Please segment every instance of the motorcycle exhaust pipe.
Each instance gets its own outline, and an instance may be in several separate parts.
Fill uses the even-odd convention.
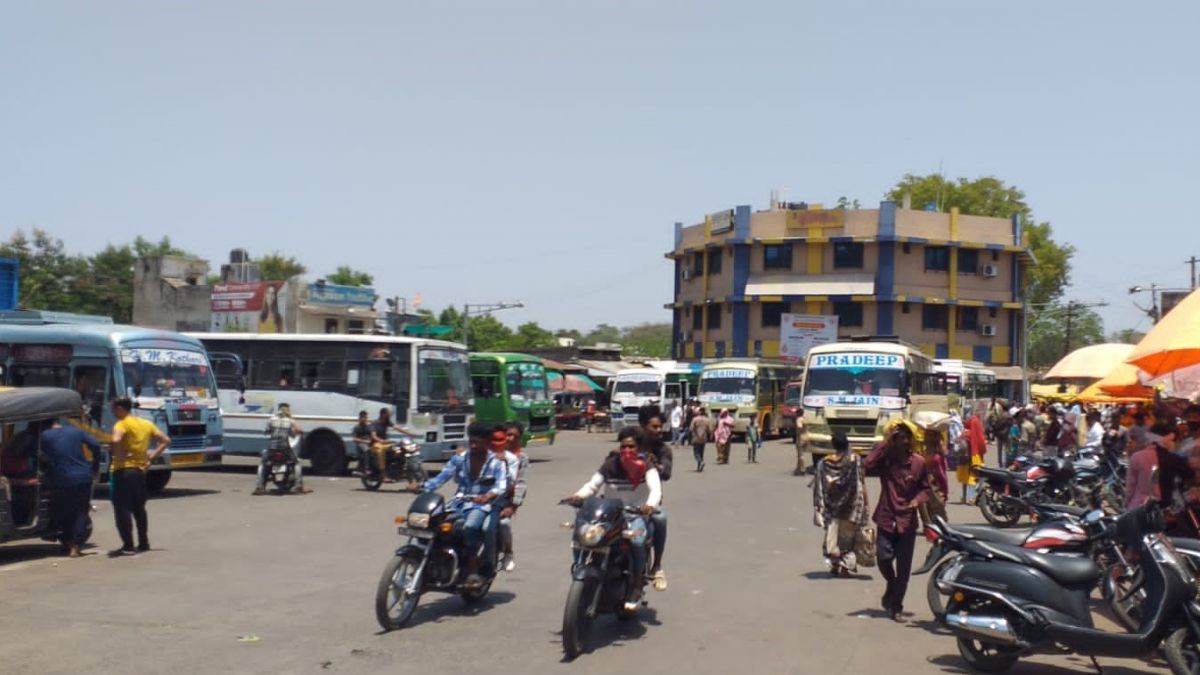
[[[953,630],[992,642],[1008,645],[1018,645],[1018,638],[1006,618],[997,616],[982,616],[968,615],[964,613],[947,613],[945,617],[945,623]]]

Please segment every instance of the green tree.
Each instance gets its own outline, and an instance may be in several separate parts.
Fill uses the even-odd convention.
[[[582,338],[583,336],[579,330],[575,329],[561,329],[554,331],[555,338],[569,338],[574,340],[578,343]]]
[[[373,283],[373,275],[362,271],[356,270],[347,265],[340,265],[334,273],[327,276],[326,279],[329,283],[341,285],[358,287],[363,286],[371,286]]]
[[[164,236],[157,242],[153,242],[139,235],[135,239],[132,245],[132,252],[135,257],[143,257],[157,255],[172,255],[195,259],[199,258],[195,254],[173,246],[169,236]]]
[[[1131,344],[1137,344],[1145,337],[1146,333],[1133,329],[1126,328],[1112,332],[1107,339],[1108,342]]]
[[[543,328],[536,322],[527,322],[520,325],[508,340],[506,348],[515,351],[523,351],[555,346],[556,342],[554,334],[550,331]]]
[[[89,279],[87,258],[67,254],[62,240],[54,238],[41,229],[33,228],[31,237],[18,229],[8,240],[0,245],[0,257],[14,258],[18,261],[20,272],[19,306],[23,308],[71,312],[86,312],[91,308],[82,293],[87,286]]]
[[[1082,307],[1075,307],[1072,312],[1070,339],[1067,334],[1067,307],[1062,304],[1052,304],[1032,313],[1030,319],[1028,364],[1032,369],[1048,368],[1068,353],[1081,347],[1104,342],[1105,338],[1102,318],[1093,310]]]
[[[93,312],[112,316],[114,321],[126,323],[132,321],[132,287],[134,275],[134,267],[138,257],[135,253],[138,241],[132,247],[128,245],[116,246],[110,243],[104,249],[92,256],[89,260],[92,282],[86,290],[86,302],[99,311]]]
[[[1051,223],[1037,221],[1021,190],[994,177],[949,179],[937,173],[926,175],[907,174],[886,195],[889,200],[902,201],[906,194],[910,196],[912,204],[919,208],[932,203],[941,211],[957,206],[963,214],[1009,218],[1019,214],[1029,247],[1037,262],[1024,277],[1024,299],[1035,307],[1059,301],[1069,282],[1071,258],[1076,251],[1072,245],[1055,243]]]
[[[672,326],[668,323],[643,323],[623,329],[620,341],[624,348],[623,353],[627,355],[655,358],[667,358],[670,354],[672,331]]]
[[[293,256],[286,256],[280,252],[276,251],[259,258],[255,261],[259,267],[262,279],[266,281],[285,281],[307,272],[307,268]]]
[[[511,344],[513,340],[513,331],[491,314],[479,316],[471,316],[468,324],[469,348],[473,351],[491,351],[511,349]]]
[[[588,345],[594,345],[600,343],[619,343],[621,340],[621,329],[606,323],[601,323],[582,337],[579,344]]]

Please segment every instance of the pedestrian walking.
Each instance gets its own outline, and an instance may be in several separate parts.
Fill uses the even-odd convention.
[[[900,621],[903,613],[903,603],[909,580],[918,524],[917,509],[929,499],[929,477],[925,461],[915,450],[920,435],[915,425],[906,420],[898,419],[890,423],[885,431],[885,440],[877,445],[863,463],[867,475],[880,478],[881,493],[873,517],[878,530],[876,545],[878,566],[887,584],[881,603],[890,620]]]
[[[86,541],[90,502],[95,475],[98,471],[101,448],[96,440],[76,426],[65,426],[58,420],[53,420],[49,428],[41,434],[40,439],[46,485],[50,490],[51,523],[59,532],[59,539],[63,552],[73,558],[80,556],[82,547]]]
[[[594,399],[589,399],[586,404],[584,412],[584,417],[586,425],[586,429],[587,433],[592,433],[597,411],[597,405]]]
[[[717,423],[714,435],[714,439],[716,444],[718,464],[728,464],[734,424],[733,415],[729,409],[723,409],[720,413]]]
[[[814,525],[824,529],[823,550],[825,561],[833,576],[848,576],[858,571],[855,550],[856,537],[867,521],[867,499],[865,475],[860,457],[851,451],[848,439],[844,432],[838,431],[832,435],[833,453],[825,456],[816,466],[813,484],[814,512]]]
[[[923,434],[922,455],[929,473],[930,499],[918,509],[922,525],[930,524],[937,518],[948,519],[946,504],[948,499],[947,444],[945,440],[946,436],[943,430],[946,425],[943,421],[920,428]]]
[[[677,403],[672,406],[670,414],[671,443],[676,446],[680,445],[683,439],[684,431],[684,415],[682,403]]]
[[[112,455],[110,466],[110,492],[117,529],[123,546],[109,554],[117,556],[149,551],[146,474],[152,462],[162,455],[171,444],[171,438],[150,422],[132,415],[133,402],[127,397],[121,397],[112,401],[110,406],[116,420],[111,439]],[[136,522],[138,542],[135,550],[132,528]],[[157,444],[150,450],[152,442]]]
[[[761,444],[760,433],[755,419],[751,419],[748,424],[746,435],[747,451],[747,461],[750,463],[757,463],[757,452]]]
[[[976,484],[977,480],[973,467],[983,465],[987,449],[987,444],[983,425],[978,414],[972,412],[966,420],[965,429],[965,452],[956,469],[956,475],[961,488],[961,503],[971,505],[975,503]]]
[[[698,472],[702,472],[705,467],[704,455],[706,446],[713,434],[712,423],[704,410],[701,408],[696,411],[689,428],[690,439]]]

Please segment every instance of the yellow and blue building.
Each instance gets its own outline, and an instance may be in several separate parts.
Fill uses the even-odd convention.
[[[1019,216],[1009,219],[905,208],[886,200],[876,209],[828,209],[806,204],[774,204],[764,212],[741,206],[711,214],[692,226],[675,223],[675,248],[666,255],[674,266],[673,358],[681,360],[779,355],[780,317],[786,313],[838,315],[840,335],[898,335],[936,358],[973,360],[996,366],[1018,365],[1024,327],[1022,273],[1033,260],[1025,243]]]

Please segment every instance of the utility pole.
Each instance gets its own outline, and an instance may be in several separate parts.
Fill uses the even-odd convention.
[[[472,314],[479,315],[486,315],[496,311],[515,308],[524,308],[523,302],[507,303],[499,302],[497,303],[474,303],[464,304],[462,318],[462,341],[465,346],[469,346],[468,337],[469,318]]]
[[[1157,323],[1160,318],[1160,312],[1158,300],[1158,295],[1159,287],[1157,283],[1151,283],[1149,288],[1138,286],[1131,287],[1128,292],[1132,295],[1143,292],[1149,292],[1151,300],[1151,304],[1149,308],[1142,307],[1135,302],[1133,304],[1148,315],[1151,319],[1153,323]]]
[[[1107,306],[1107,302],[1086,302],[1073,300],[1068,301],[1064,309],[1066,315],[1065,342],[1063,354],[1064,356],[1070,353],[1075,327],[1075,323],[1076,313],[1081,310]]]
[[[1197,265],[1200,261],[1195,255],[1194,255],[1184,262],[1190,266],[1190,288],[1193,290],[1197,288]]]

